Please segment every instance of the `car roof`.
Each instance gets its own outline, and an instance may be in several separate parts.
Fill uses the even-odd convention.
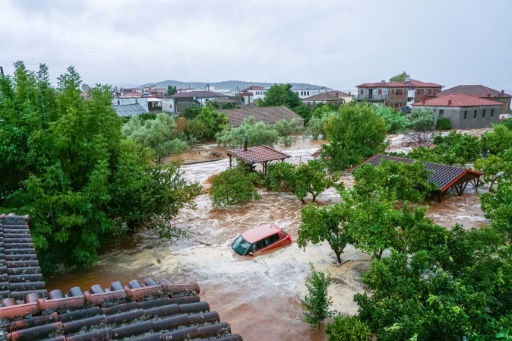
[[[251,243],[253,243],[259,240],[263,239],[267,237],[275,234],[281,231],[281,229],[277,226],[273,224],[266,224],[247,231],[242,234],[242,237],[247,241]]]

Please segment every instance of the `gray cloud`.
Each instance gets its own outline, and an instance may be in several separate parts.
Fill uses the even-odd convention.
[[[465,0],[416,2],[404,0],[368,1],[301,0],[247,1],[224,0],[183,1],[89,0],[77,1],[55,0],[8,0],[0,2],[0,63],[8,73],[12,72],[12,64],[19,59],[25,61],[28,67],[34,69],[42,62],[48,65],[53,76],[65,72],[67,66],[74,65],[86,83],[137,84],[168,79],[187,81],[218,81],[230,79],[276,82],[307,82],[342,89],[351,89],[357,84],[385,79],[405,70],[415,78],[450,86],[461,84],[483,84],[496,88],[511,88],[510,69],[512,62],[512,49],[509,42],[512,30],[508,17],[512,9],[510,0]]]

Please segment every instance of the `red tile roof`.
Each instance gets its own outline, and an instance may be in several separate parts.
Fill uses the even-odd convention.
[[[169,97],[172,98],[194,98],[192,97],[201,98],[211,98],[222,97],[226,97],[228,96],[220,93],[209,91],[190,91],[188,92],[179,92]]]
[[[250,147],[246,150],[242,149],[231,149],[227,150],[227,155],[232,156],[245,162],[250,164],[278,160],[283,160],[290,157],[290,155],[283,153],[263,144],[262,146]]]
[[[403,82],[384,82],[368,83],[364,83],[355,87],[359,88],[441,88],[444,86],[434,83],[427,83],[416,80],[411,80]]]
[[[344,96],[345,97],[352,97],[352,95],[350,95],[341,91],[335,90],[330,91],[321,93],[302,99],[302,101],[342,101]]]
[[[442,106],[463,107],[486,106],[501,106],[501,103],[494,101],[477,97],[471,96],[464,94],[447,94],[447,95],[435,97],[430,99],[427,99],[424,104],[421,102],[416,102],[411,105],[413,106]],[[448,102],[451,101],[451,104]]]
[[[482,85],[460,85],[450,88],[438,93],[438,95],[454,94],[455,93],[460,94],[460,93],[472,96],[481,97],[512,97],[512,96],[506,93],[496,90],[490,88]]]
[[[483,173],[463,168],[427,162],[422,162],[426,169],[432,171],[432,174],[427,181],[431,183],[435,183],[439,187],[441,192],[445,192],[458,180],[467,174],[472,175],[479,178]],[[376,166],[384,159],[402,163],[411,164],[417,160],[409,158],[404,158],[381,154],[377,154],[362,162],[353,168],[353,170],[367,163]]]
[[[148,277],[142,284],[133,279],[124,287],[119,281],[111,283],[110,288],[104,288],[99,285],[95,285],[85,292],[79,287],[71,288],[66,295],[57,289],[47,293],[38,264],[28,226],[28,217],[22,217],[11,214],[0,216],[0,282],[2,299],[0,303],[0,340],[64,340],[75,341],[98,340],[137,340],[141,341],[202,339],[215,340],[242,340],[241,335],[231,334],[229,323],[221,322],[218,313],[211,311],[207,302],[202,302],[198,296],[200,289],[198,283],[184,284],[175,284],[164,278],[159,283]]]

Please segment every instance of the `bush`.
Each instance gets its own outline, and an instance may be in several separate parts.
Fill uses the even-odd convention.
[[[295,166],[289,163],[285,162],[280,162],[278,163],[269,165],[267,175],[265,179],[265,185],[268,190],[275,191],[295,191]]]
[[[325,330],[328,336],[328,340],[337,341],[368,341],[371,336],[371,332],[367,326],[360,320],[358,316],[343,316],[339,315],[334,317],[334,322],[327,324],[327,325]]]
[[[436,129],[439,130],[449,130],[452,128],[451,125],[451,120],[448,118],[440,118],[437,120]]]
[[[241,204],[261,198],[256,189],[254,184],[258,179],[258,175],[255,173],[248,173],[236,168],[230,168],[223,172],[213,179],[212,185],[210,191],[210,197],[214,206],[224,206]]]
[[[306,280],[305,284],[308,294],[303,298],[302,305],[304,312],[304,316],[307,323],[314,327],[319,327],[323,320],[331,315],[329,309],[331,302],[331,300],[327,293],[328,286],[330,285],[330,275],[316,270],[310,262],[311,277]]]

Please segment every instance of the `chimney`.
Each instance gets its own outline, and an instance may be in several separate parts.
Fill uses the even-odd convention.
[[[426,96],[424,93],[422,96],[422,105],[425,105],[426,97]]]
[[[348,95],[351,96],[351,92],[349,90]]]
[[[4,73],[3,68],[4,67],[0,66],[0,73],[3,77]]]
[[[244,151],[247,151],[248,139],[248,138],[246,135],[244,138]]]
[[[337,91],[336,93],[336,97],[339,97],[339,93]]]
[[[452,105],[452,101],[450,98],[448,101],[448,106],[451,106]]]

